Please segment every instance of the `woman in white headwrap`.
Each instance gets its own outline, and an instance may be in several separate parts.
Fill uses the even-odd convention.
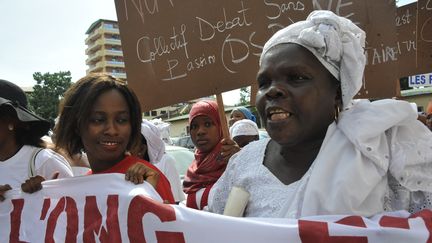
[[[270,138],[252,143],[232,157],[225,172],[214,186],[209,199],[209,210],[221,214],[232,186],[241,187],[250,193],[244,216],[300,218],[304,216],[330,214],[353,214],[367,217],[387,211],[405,210],[415,212],[425,208],[431,208],[432,176],[432,134],[424,125],[417,121],[417,115],[408,102],[392,100],[383,100],[372,102],[365,100],[352,100],[361,87],[366,58],[364,54],[365,33],[350,21],[327,11],[313,11],[306,20],[291,25],[279,31],[265,44],[260,60],[260,69],[257,77],[259,88],[256,105]]]
[[[151,122],[147,120],[143,119],[141,125],[142,141],[141,150],[137,154],[137,156],[150,162],[156,166],[167,178],[170,183],[172,193],[174,197],[175,202],[177,203],[185,199],[182,188],[179,174],[176,169],[174,164],[175,160],[172,156],[168,155],[165,151],[165,144],[161,138],[159,129]]]
[[[259,130],[257,125],[254,121],[246,119],[242,119],[233,123],[229,130],[230,132],[231,138],[238,144],[240,148],[242,148],[253,141],[259,140]]]

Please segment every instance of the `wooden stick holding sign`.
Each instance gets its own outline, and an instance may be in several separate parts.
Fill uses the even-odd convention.
[[[216,94],[216,95],[218,107],[218,111],[220,119],[222,132],[223,138],[230,138],[230,134],[229,133],[227,119],[226,119],[224,106],[223,99],[221,93]]]

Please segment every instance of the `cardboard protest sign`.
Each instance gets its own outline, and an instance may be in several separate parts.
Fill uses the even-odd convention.
[[[429,20],[432,18],[432,6],[431,2],[427,7],[428,1],[419,1],[398,8],[396,17],[397,37],[398,39],[396,47],[394,49],[396,53],[398,61],[398,77],[403,77],[425,73],[432,71],[432,32],[430,31],[432,28],[432,21]]]
[[[369,64],[366,70],[364,89],[360,93],[362,97],[394,97],[394,81],[397,75],[390,71],[395,71],[387,46],[395,46],[396,38],[394,22],[395,10],[394,1],[383,0],[351,1],[314,0],[292,1],[288,2],[281,0],[227,0],[213,1],[191,0],[184,1],[172,0],[115,0],[129,86],[136,92],[145,111],[172,104],[247,86],[255,82],[258,69],[258,60],[265,41],[275,32],[285,26],[306,18],[313,9],[329,9],[342,16],[350,18],[368,33],[368,46]]]
[[[240,218],[224,216],[175,205],[163,204],[153,188],[148,184],[136,185],[124,180],[124,174],[103,174],[70,178],[44,182],[42,191],[31,194],[17,192],[7,192],[5,201],[0,203],[0,242],[154,242],[165,243],[172,242],[185,243],[216,242],[270,242],[274,243],[291,242],[297,243],[366,242],[376,243],[423,242],[430,240],[432,213],[429,209],[412,215],[405,211],[383,214],[368,218],[351,215],[312,216],[299,219],[264,218]]]
[[[417,46],[416,35],[417,13],[417,3],[414,3],[397,8],[397,13],[395,21],[396,26],[397,30],[397,37],[398,41],[395,49],[398,60],[398,77],[404,77],[418,73],[416,62],[416,52]]]
[[[416,60],[417,74],[431,72],[432,70],[432,0],[418,0],[417,5],[417,40],[418,46],[416,54],[417,58]]]

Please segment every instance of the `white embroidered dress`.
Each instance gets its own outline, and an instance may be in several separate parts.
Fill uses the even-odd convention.
[[[225,172],[211,190],[209,198],[209,211],[222,214],[229,192],[233,186],[242,187],[251,194],[244,216],[251,217],[277,217],[298,218],[303,216],[333,214],[353,214],[367,217],[386,211],[406,210],[416,212],[424,208],[432,208],[431,198],[432,186],[432,133],[422,124],[416,120],[417,114],[407,102],[391,100],[371,102],[364,100],[357,100],[341,114],[338,124],[332,123],[329,127],[319,153],[312,165],[300,180],[289,185],[284,185],[262,164],[268,140],[261,140],[250,144],[232,157]]]

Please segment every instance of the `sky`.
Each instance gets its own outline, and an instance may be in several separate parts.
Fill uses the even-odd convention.
[[[71,71],[72,81],[76,81],[85,75],[87,67],[85,63],[86,58],[85,49],[86,31],[92,23],[99,19],[117,20],[114,2],[115,0],[0,0],[0,79],[5,79],[23,87],[28,87],[36,84],[32,76],[34,72],[51,73],[62,71]],[[238,91],[225,92],[223,96],[225,105],[237,103],[239,95]],[[399,0],[397,5],[405,5],[416,0]]]

